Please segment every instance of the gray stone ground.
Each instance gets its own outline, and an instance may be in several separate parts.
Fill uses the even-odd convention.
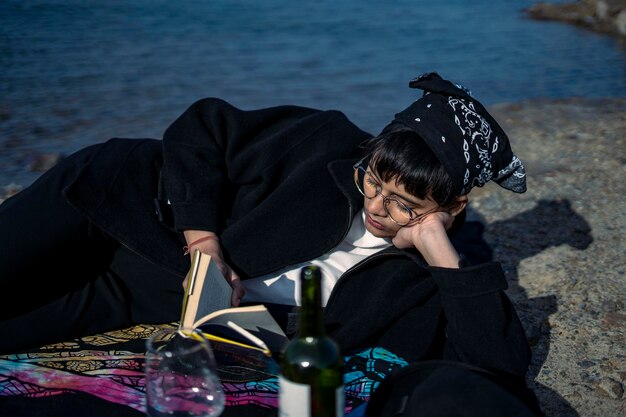
[[[513,194],[492,184],[472,192],[469,219],[479,219],[486,224],[484,237],[493,250],[495,259],[503,263],[510,286],[508,292],[519,312],[533,349],[534,360],[528,377],[548,417],[603,417],[626,416],[626,296],[626,246],[624,241],[626,180],[626,99],[574,100],[540,100],[494,106],[490,109],[509,134],[515,151],[527,166],[528,190],[525,194]],[[14,185],[3,188],[5,195],[20,190]]]
[[[624,237],[626,222],[625,210],[626,180],[626,99],[586,100],[570,99],[562,101],[535,101],[495,106],[491,110],[511,138],[515,151],[527,166],[528,190],[525,194],[514,195],[492,184],[478,191],[471,201],[472,214],[486,222],[485,238],[494,251],[494,258],[502,262],[510,284],[509,294],[516,305],[532,345],[534,358],[529,378],[548,416],[626,416],[626,248]]]

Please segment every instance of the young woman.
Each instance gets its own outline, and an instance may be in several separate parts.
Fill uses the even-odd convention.
[[[170,322],[179,318],[189,250],[198,249],[213,256],[233,288],[232,305],[249,302],[298,305],[297,273],[302,265],[313,263],[323,266],[327,327],[344,351],[379,345],[410,362],[439,358],[469,363],[523,381],[530,355],[523,329],[503,290],[508,286],[499,264],[468,265],[450,242],[450,234],[462,223],[470,189],[492,180],[513,191],[525,192],[524,167],[512,152],[507,136],[482,105],[465,90],[431,72],[412,81],[409,86],[424,90],[423,96],[397,115],[378,137],[371,138],[340,113],[287,105],[244,112],[219,99],[198,100],[167,129],[162,140],[115,139],[83,149],[62,161],[32,185],[0,205],[0,276],[2,288],[0,331],[3,335],[0,351],[8,352],[139,323]]]

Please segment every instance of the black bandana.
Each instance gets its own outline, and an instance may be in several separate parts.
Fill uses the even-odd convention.
[[[512,152],[508,138],[500,126],[480,103],[471,96],[468,90],[442,78],[436,73],[427,73],[411,81],[409,87],[425,90],[423,96],[401,112],[395,115],[395,122],[400,122],[418,133],[434,152],[454,182],[459,195],[467,194],[473,186],[481,187],[492,179],[504,188],[520,193],[526,192],[525,170],[521,161]]]

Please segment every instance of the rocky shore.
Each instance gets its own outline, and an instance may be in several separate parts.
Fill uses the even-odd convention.
[[[511,138],[517,153],[527,166],[528,193],[512,196],[494,187],[481,188],[471,203],[472,210],[486,225],[484,236],[493,250],[495,259],[503,263],[511,287],[508,291],[520,314],[533,349],[533,360],[529,380],[548,416],[614,417],[626,415],[626,243],[624,236],[626,225],[626,184],[626,99],[570,100],[542,100],[495,106],[492,110]]]
[[[560,21],[573,24],[599,32],[606,33],[626,39],[626,0],[580,0],[572,2],[555,4],[542,2],[532,6],[525,11],[533,18],[541,20],[551,20]]]
[[[508,292],[519,312],[533,349],[533,362],[528,378],[549,417],[609,417],[626,415],[626,281],[625,207],[626,203],[626,99],[574,100],[537,100],[494,106],[490,109],[509,134],[517,154],[527,165],[528,191],[524,194],[513,194],[491,185],[472,192],[469,219],[482,221],[485,225],[483,236],[492,249],[494,258],[503,263],[510,286]],[[3,188],[5,195],[19,191],[18,185]]]

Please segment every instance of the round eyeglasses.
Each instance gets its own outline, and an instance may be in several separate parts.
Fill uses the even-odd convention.
[[[387,214],[393,222],[401,226],[406,226],[411,223],[420,222],[427,215],[436,212],[439,208],[439,206],[420,214],[416,213],[410,208],[393,196],[388,197],[383,194],[381,184],[373,177],[371,173],[362,166],[363,159],[354,165],[354,179],[356,187],[362,195],[369,199],[373,199],[380,195],[383,200],[383,206]]]

